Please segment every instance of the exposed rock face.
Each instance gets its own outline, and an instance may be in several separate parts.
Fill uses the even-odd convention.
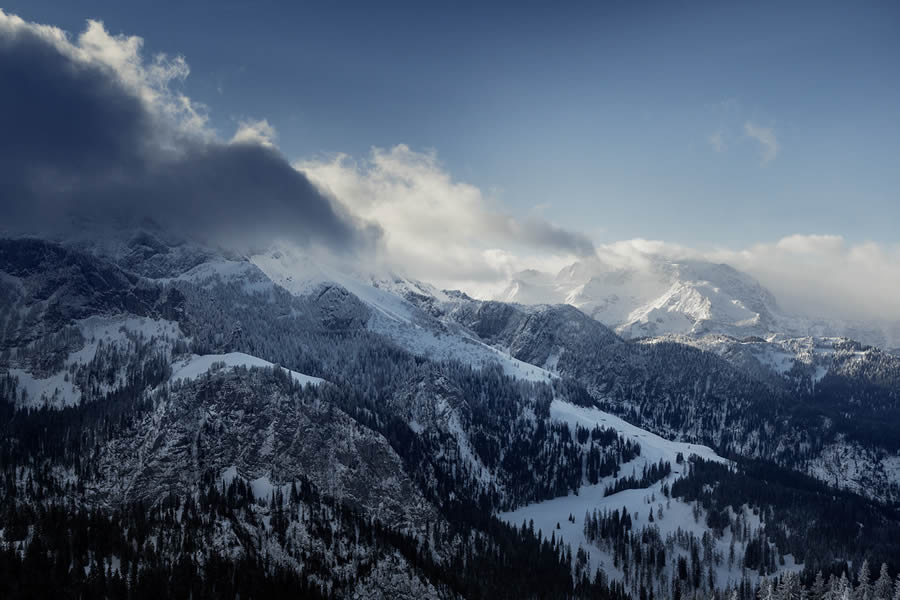
[[[326,328],[332,330],[349,330],[362,328],[368,320],[369,311],[358,299],[342,287],[334,285],[326,285],[309,297],[311,306],[316,314],[314,318]]]
[[[222,472],[233,468],[248,481],[264,478],[275,484],[286,484],[306,478],[324,492],[401,529],[415,530],[436,516],[432,507],[425,501],[403,469],[403,463],[381,435],[359,425],[339,409],[268,371],[239,369],[206,375],[160,396],[154,410],[131,428],[130,433],[113,440],[102,450],[101,465],[102,476],[95,493],[110,503],[144,500],[153,504],[170,492],[189,493],[205,471]]]
[[[45,330],[69,321],[100,313],[125,312],[141,316],[176,317],[182,301],[177,294],[170,296],[164,288],[141,280],[141,278],[93,256],[49,242],[38,240],[22,239],[18,240],[0,240],[0,271],[6,274],[5,289],[23,301],[25,310],[38,311]]]
[[[396,552],[387,556],[378,562],[367,577],[360,581],[352,594],[348,596],[354,600],[407,600],[455,598],[459,597],[447,590],[438,590],[431,582],[417,574],[410,575],[411,568],[403,557]]]
[[[126,314],[160,319],[177,320],[183,317],[185,298],[179,290],[149,282],[94,256],[47,241],[30,239],[0,240],[0,319],[5,324],[0,330],[0,350],[18,348],[22,351],[29,345],[38,344],[37,348],[23,358],[36,374],[45,375],[58,366],[68,354],[82,347],[84,340],[71,325],[77,320],[96,315]]]

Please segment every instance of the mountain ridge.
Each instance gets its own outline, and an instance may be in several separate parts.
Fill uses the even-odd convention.
[[[811,531],[736,504],[725,510],[671,494],[677,483],[703,474],[707,460],[765,478],[804,472],[847,498],[861,522],[871,524],[900,500],[900,448],[896,448],[900,363],[890,354],[846,339],[733,337],[717,334],[628,339],[569,304],[529,305],[481,300],[392,274],[340,269],[302,249],[279,248],[244,258],[192,243],[169,244],[141,234],[115,252],[44,242],[6,240],[5,313],[0,315],[0,415],[7,482],[17,493],[0,498],[15,515],[24,502],[74,501],[95,511],[202,501],[223,494],[225,504],[206,516],[203,542],[214,552],[234,558],[265,551],[283,566],[343,595],[357,584],[328,577],[315,564],[336,566],[369,551],[365,542],[346,539],[330,548],[326,530],[343,531],[331,515],[340,507],[387,526],[389,554],[361,562],[387,593],[449,597],[487,585],[455,579],[454,568],[470,561],[486,564],[505,551],[505,564],[529,564],[542,532],[517,528],[520,515],[544,524],[563,522],[544,561],[554,573],[528,585],[588,590],[581,597],[614,597],[634,579],[607,561],[622,561],[622,552],[598,537],[581,513],[627,505],[627,512],[671,520],[663,527],[638,524],[643,552],[665,547],[664,536],[687,536],[654,576],[658,591],[671,590],[680,559],[707,537],[721,555],[735,545],[741,556],[696,590],[737,586],[745,566],[753,571],[753,582],[806,565],[826,565],[827,557],[803,554],[797,536]],[[26,340],[12,315],[29,306],[21,285],[50,291],[30,322],[61,314]],[[769,529],[784,566],[752,541]],[[723,520],[751,532],[751,539],[710,526]],[[420,584],[389,576],[397,567],[421,574]],[[298,514],[283,514],[300,496],[313,503]],[[23,480],[20,460],[45,465]],[[73,295],[69,276],[73,263],[83,276]],[[840,556],[848,561],[867,548],[861,541]],[[123,302],[136,289],[154,302]],[[154,521],[161,539],[170,539],[164,521]],[[762,476],[753,461],[767,461]]]

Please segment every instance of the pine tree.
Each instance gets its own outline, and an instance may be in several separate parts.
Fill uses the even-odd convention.
[[[825,593],[823,595],[823,600],[835,600],[837,596],[838,590],[838,580],[834,574],[832,573],[829,578],[828,583],[826,587]]]
[[[875,600],[891,600],[893,589],[892,582],[888,572],[887,564],[882,563],[880,570],[879,576],[874,585],[874,589],[873,591]]]
[[[860,567],[858,574],[858,583],[853,595],[855,600],[872,600],[873,595],[873,591],[871,583],[871,575],[869,565],[867,560],[864,560]]]
[[[810,600],[824,600],[827,588],[822,572],[818,571],[811,588],[809,596]]]
[[[777,590],[778,600],[800,600],[802,589],[799,579],[795,573],[791,572],[788,572],[783,575]]]
[[[775,589],[772,581],[764,577],[760,583],[757,593],[757,600],[777,600]]]
[[[843,572],[838,582],[835,591],[834,600],[852,600],[853,594],[853,589],[847,577],[846,572]]]

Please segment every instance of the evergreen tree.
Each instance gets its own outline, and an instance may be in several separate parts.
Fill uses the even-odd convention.
[[[821,570],[817,572],[810,591],[809,596],[810,600],[824,600],[826,592],[826,584]]]
[[[868,560],[863,560],[858,572],[857,581],[857,585],[854,592],[854,600],[872,600],[873,596],[873,589],[871,583],[871,575]]]
[[[874,585],[873,596],[875,600],[891,600],[893,588],[892,582],[888,572],[888,568],[886,563],[882,563],[879,574],[879,576]]]

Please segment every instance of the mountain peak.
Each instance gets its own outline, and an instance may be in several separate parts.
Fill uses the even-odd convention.
[[[773,295],[750,276],[728,265],[696,260],[672,261],[659,256],[651,256],[639,266],[614,266],[598,258],[586,259],[565,267],[554,277],[538,273],[529,273],[527,278],[514,278],[498,299],[528,304],[541,303],[564,303],[572,305],[628,337],[681,333],[713,332],[740,335],[757,335],[768,333],[779,318],[779,312]]]

